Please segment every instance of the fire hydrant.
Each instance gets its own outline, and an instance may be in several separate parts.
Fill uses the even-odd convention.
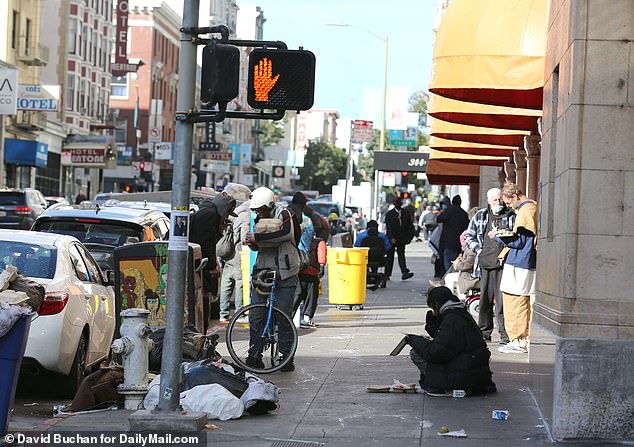
[[[123,356],[124,382],[118,386],[118,393],[125,395],[125,410],[138,410],[148,390],[148,372],[149,368],[148,355],[154,343],[148,338],[152,331],[147,323],[150,312],[144,309],[132,308],[120,312],[123,320],[120,330],[121,338],[114,340],[112,347],[113,352]]]

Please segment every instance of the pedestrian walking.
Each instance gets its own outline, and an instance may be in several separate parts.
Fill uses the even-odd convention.
[[[401,276],[402,280],[407,280],[415,275],[408,269],[406,264],[405,249],[406,245],[410,243],[414,234],[414,229],[410,213],[402,211],[402,197],[396,197],[393,202],[394,207],[386,213],[386,234],[392,245],[387,254],[385,273],[388,281],[392,273],[395,253],[397,253],[399,266],[401,271]]]
[[[501,190],[497,188],[492,188],[487,191],[487,207],[478,210],[471,220],[465,236],[466,242],[470,249],[476,253],[474,275],[480,278],[480,295],[478,324],[486,341],[490,341],[494,326],[494,315],[500,338],[500,344],[508,344],[509,338],[504,325],[503,302],[500,286],[504,261],[500,256],[505,245],[490,238],[486,235],[493,229],[509,229],[513,228],[515,217],[513,210],[505,205],[501,197]]]
[[[75,199],[75,204],[78,205],[82,203],[84,201],[88,200],[88,199],[84,191],[82,190],[80,190]]]
[[[274,271],[276,275],[275,298],[276,306],[291,318],[300,267],[300,261],[298,249],[301,228],[296,228],[292,214],[284,205],[276,203],[274,192],[264,186],[255,189],[251,195],[249,208],[256,213],[254,232],[247,233],[245,242],[252,250],[257,251],[257,255],[252,274],[255,279],[261,271]],[[262,312],[251,311],[249,315],[250,330],[251,337],[248,357],[246,361],[247,365],[259,368],[263,368],[261,341],[259,335],[266,321],[266,315]],[[283,357],[288,356],[293,342],[293,336],[292,329],[284,322],[280,322],[279,331],[279,343],[280,351]],[[252,287],[252,303],[266,303],[268,296],[258,292],[257,288]],[[283,366],[282,371],[291,371],[295,370],[294,359]],[[264,228],[260,231],[255,231],[259,226]]]
[[[293,315],[301,306],[300,315],[300,328],[314,328],[319,326],[313,320],[317,308],[319,293],[319,281],[323,277],[326,260],[326,241],[318,237],[309,218],[304,221],[304,227],[300,241],[299,249],[307,255],[308,262],[304,269],[300,271],[298,277],[299,283],[297,287],[296,292],[293,310]]]
[[[481,335],[480,330],[462,302],[446,287],[441,286],[430,289],[427,295],[427,305],[432,309],[427,312],[425,329],[432,339],[428,339],[422,336],[412,335],[406,336],[406,342],[411,346],[410,357],[420,371],[420,385],[427,394],[432,396],[445,395],[448,391],[456,389],[464,390],[470,395],[496,392],[496,386],[492,379],[492,373],[489,366],[490,352]]]
[[[440,253],[442,258],[444,270],[443,275],[451,266],[452,261],[455,260],[460,252],[460,234],[468,228],[469,220],[467,213],[460,206],[462,202],[460,195],[455,195],[449,203],[448,197],[444,197],[441,201],[441,205],[445,207],[443,211],[437,216],[437,224],[443,224],[440,236]]]
[[[490,230],[488,236],[505,245],[502,255],[506,254],[506,260],[503,267],[500,289],[503,294],[503,307],[505,327],[510,340],[508,344],[498,348],[501,353],[528,353],[529,333],[531,311],[530,296],[535,293],[536,262],[537,257],[536,248],[537,225],[538,211],[536,202],[528,198],[515,183],[506,183],[502,191],[502,198],[506,205],[516,211],[516,217],[512,232],[506,232],[502,230]]]
[[[423,234],[424,241],[428,241],[432,231],[436,228],[437,222],[437,216],[432,211],[431,206],[426,206],[425,210],[421,214],[419,221],[419,226]]]

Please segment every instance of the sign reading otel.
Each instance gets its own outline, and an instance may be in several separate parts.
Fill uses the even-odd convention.
[[[62,151],[61,164],[65,166],[82,167],[105,167],[105,156],[106,148],[72,148],[64,147]]]
[[[60,85],[19,84],[18,88],[17,109],[22,110],[47,111],[57,111],[59,107]]]

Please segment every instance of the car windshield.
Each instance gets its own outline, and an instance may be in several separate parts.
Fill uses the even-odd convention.
[[[3,240],[0,243],[0,270],[4,270],[7,266],[12,265],[16,267],[21,274],[31,277],[51,279],[54,277],[55,273],[57,250],[55,247]]]
[[[25,202],[25,194],[18,192],[0,192],[0,206],[5,205],[23,205]]]
[[[33,229],[37,231],[49,232],[63,234],[72,236],[78,239],[83,243],[88,244],[101,244],[113,246],[119,246],[133,242],[138,242],[143,240],[142,229],[129,226],[103,222],[95,219],[81,219],[69,221],[65,220],[42,221],[36,223]]]
[[[323,216],[326,217],[331,213],[335,212],[338,216],[340,213],[336,204],[327,202],[309,202],[308,204],[314,211]]]

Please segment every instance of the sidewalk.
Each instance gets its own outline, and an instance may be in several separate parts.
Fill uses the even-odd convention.
[[[396,445],[400,447],[419,446],[515,446],[551,446],[528,388],[528,356],[521,354],[502,354],[497,352],[497,340],[491,343],[493,378],[498,387],[498,393],[486,396],[465,398],[429,397],[422,394],[375,394],[366,392],[366,386],[372,384],[391,384],[395,378],[404,383],[416,383],[419,373],[409,359],[407,347],[398,357],[387,356],[406,332],[422,333],[426,310],[424,295],[433,272],[429,259],[430,251],[421,243],[414,243],[407,248],[408,265],[416,276],[408,281],[390,281],[387,288],[368,293],[364,311],[338,310],[323,297],[314,320],[321,325],[316,329],[301,329],[295,372],[277,373],[264,377],[278,385],[282,389],[280,410],[266,416],[245,416],[241,419],[229,421],[209,421],[219,429],[208,432],[208,442],[237,446],[272,446],[277,441],[313,441],[308,443],[277,442],[278,445],[370,446]],[[126,430],[128,412],[118,411],[54,419],[52,429],[73,431],[90,430]],[[464,429],[469,437],[460,439],[437,436],[438,429],[445,424],[451,430]],[[492,420],[491,411],[499,409],[509,411],[511,417],[506,421]],[[225,353],[225,347],[221,344],[218,351]]]

